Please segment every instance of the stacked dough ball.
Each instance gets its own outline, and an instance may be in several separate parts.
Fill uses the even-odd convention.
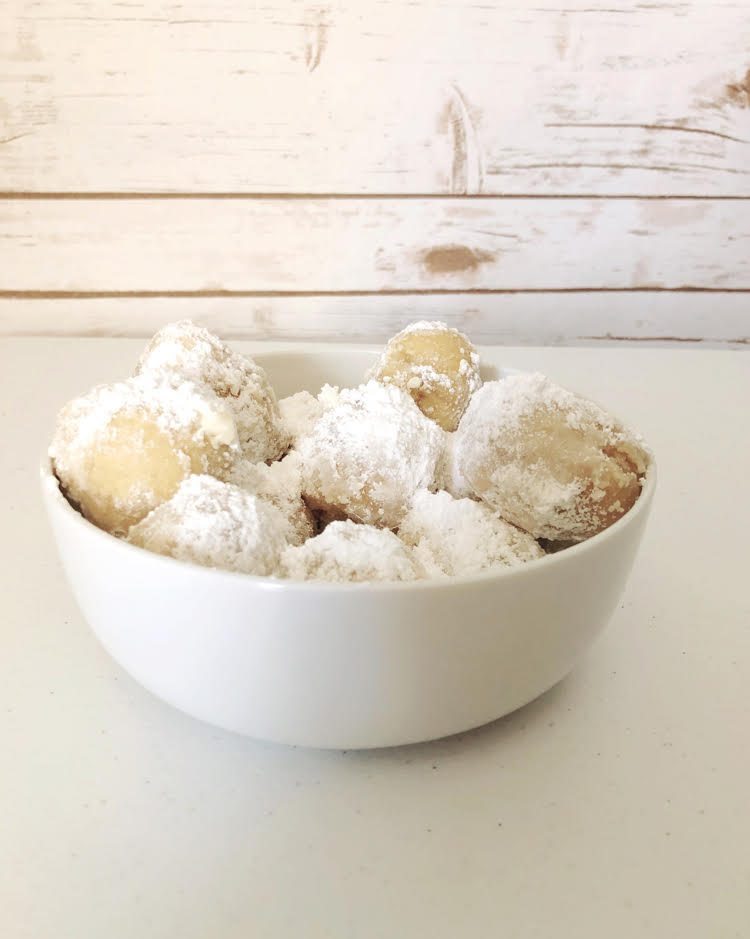
[[[352,581],[396,581],[465,576],[523,563],[545,554],[540,542],[571,543],[593,536],[625,514],[638,497],[648,458],[640,440],[595,405],[533,373],[481,384],[478,355],[466,337],[441,323],[416,322],[392,339],[360,387],[340,390],[326,385],[316,397],[304,391],[278,402],[263,369],[203,329],[185,321],[165,327],[149,343],[131,379],[95,389],[62,408],[50,453],[57,475],[69,499],[96,525],[147,550],[208,566],[297,580]]]

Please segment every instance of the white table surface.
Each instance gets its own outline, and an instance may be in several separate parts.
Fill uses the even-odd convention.
[[[2,617],[0,660],[0,935],[6,939],[173,939],[256,937],[431,937],[576,937],[681,937],[750,937],[750,615],[748,551],[750,357],[747,353],[678,348],[506,349],[507,365],[540,370],[599,399],[641,428],[658,455],[659,482],[654,511],[623,601],[602,637],[568,678],[537,701],[490,726],[435,743],[373,752],[322,752],[263,744],[206,726],[155,700],[108,658],[86,627],[66,585],[40,503],[36,466],[60,404],[92,384],[127,374],[142,344],[129,340],[15,339],[0,344],[2,455]]]

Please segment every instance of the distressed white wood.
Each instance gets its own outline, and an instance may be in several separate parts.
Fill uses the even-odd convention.
[[[147,337],[168,322],[188,318],[229,338],[283,340],[383,341],[413,320],[438,318],[468,333],[478,343],[565,345],[638,342],[652,344],[679,342],[708,345],[750,346],[750,292],[743,293],[627,292],[424,295],[387,296],[203,297],[0,299],[0,333],[7,335],[116,336]]]
[[[416,316],[438,315],[487,341],[564,342],[677,339],[744,343],[750,330],[750,293],[641,292],[648,287],[749,290],[750,201],[595,199],[288,199],[287,193],[750,196],[750,8],[744,0],[668,2],[551,0],[537,7],[511,0],[410,0],[248,4],[243,0],[0,0],[0,191],[111,193],[116,199],[0,201],[0,333],[147,334],[169,319],[189,316],[237,337],[382,339]],[[123,193],[279,193],[280,199],[123,201]],[[251,292],[252,296],[217,296],[224,291]]]
[[[0,200],[1,289],[7,293],[30,291],[107,292],[345,292],[683,287],[750,289],[750,200],[469,199],[258,199]]]
[[[521,0],[488,3],[484,0],[354,0],[307,3],[270,0],[261,5],[239,0],[0,0],[0,191],[103,191],[367,193],[469,193],[750,195],[750,8],[746,0],[641,3],[637,0],[549,0],[533,6]]]

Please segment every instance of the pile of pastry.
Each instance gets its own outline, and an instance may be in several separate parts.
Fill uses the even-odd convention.
[[[479,356],[465,335],[438,322],[415,322],[392,338],[357,388],[322,387],[316,395],[304,390],[278,402],[264,369],[204,329],[187,321],[163,327],[148,344],[131,379],[96,387],[61,410],[49,456],[66,497],[89,521],[143,549],[206,566],[295,580],[354,581],[399,581],[466,576],[521,564],[597,534],[626,513],[638,498],[649,458],[641,438],[595,404],[533,372],[482,382]]]

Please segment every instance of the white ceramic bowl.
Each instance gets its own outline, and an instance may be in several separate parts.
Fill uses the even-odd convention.
[[[609,618],[623,590],[643,532],[655,488],[655,467],[650,467],[638,502],[624,517],[602,533],[581,544],[514,569],[448,581],[387,584],[294,583],[210,569],[153,554],[108,535],[80,516],[62,496],[47,459],[41,464],[44,499],[66,573],[85,618],[110,654],[142,685],[177,708],[216,725],[267,740],[326,748],[368,748],[422,741],[455,733],[491,721],[530,701],[564,677]],[[305,387],[316,391],[322,383],[356,384],[373,359],[372,352],[344,350],[324,355],[271,353],[254,357],[267,369],[280,396]]]

